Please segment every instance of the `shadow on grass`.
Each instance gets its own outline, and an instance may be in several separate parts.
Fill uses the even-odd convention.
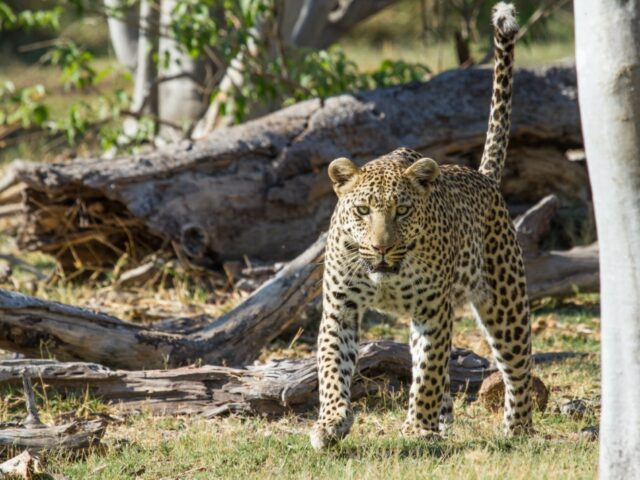
[[[542,304],[532,310],[536,316],[541,316],[553,314],[558,316],[581,317],[600,317],[600,306],[599,297],[586,294],[566,299],[551,300],[547,303]]]
[[[522,438],[494,437],[496,438],[461,441],[456,441],[451,439],[433,440],[427,440],[408,438],[369,440],[363,439],[359,442],[355,439],[348,439],[334,447],[332,453],[334,457],[340,459],[361,458],[365,459],[397,457],[402,459],[407,458],[421,458],[427,456],[441,460],[445,460],[453,456],[467,451],[480,449],[492,453],[509,453],[528,443],[528,438]]]

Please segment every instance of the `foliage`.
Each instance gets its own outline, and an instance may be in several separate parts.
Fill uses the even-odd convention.
[[[244,58],[240,85],[231,95],[221,96],[215,85],[211,88],[210,99],[221,101],[221,113],[233,116],[238,123],[246,117],[247,105],[265,103],[275,108],[313,97],[325,97],[348,91],[355,91],[423,79],[429,70],[424,66],[386,60],[374,72],[364,73],[337,48],[319,51],[304,51],[282,46],[277,33],[264,36],[264,26],[272,24],[276,14],[273,0],[179,0],[175,5],[168,31],[160,34],[172,36],[181,49],[193,57],[205,56],[213,60],[220,71],[224,71],[239,54]],[[54,0],[50,9],[16,11],[0,0],[0,31],[15,29],[52,29],[60,36],[48,44],[40,61],[59,67],[61,84],[65,90],[91,93],[92,101],[75,102],[67,108],[66,114],[54,118],[47,102],[48,93],[42,85],[33,85],[17,88],[14,83],[7,82],[0,92],[0,142],[3,130],[11,132],[14,142],[20,140],[20,133],[44,132],[48,135],[64,135],[71,146],[82,142],[88,134],[97,132],[102,149],[124,150],[153,139],[160,119],[131,110],[131,100],[122,88],[112,92],[103,87],[105,79],[124,74],[111,68],[98,69],[92,52],[61,34],[62,12],[72,8],[78,15],[123,16],[125,11],[101,7],[101,2],[89,2],[81,0]],[[123,129],[123,119],[128,116],[134,116],[138,120],[135,132]],[[155,61],[167,63],[172,61],[168,53]],[[278,46],[280,54],[273,57],[274,45]],[[137,2],[129,1],[125,6]]]

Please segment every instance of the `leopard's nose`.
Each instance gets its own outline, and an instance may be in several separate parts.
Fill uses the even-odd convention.
[[[372,245],[372,247],[375,251],[384,256],[387,253],[392,249],[393,245]]]

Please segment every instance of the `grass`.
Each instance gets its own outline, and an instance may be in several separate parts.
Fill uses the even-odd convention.
[[[401,420],[400,412],[368,414],[366,419],[360,418],[350,437],[339,446],[327,453],[318,453],[310,449],[305,433],[293,431],[306,429],[308,423],[291,418],[274,423],[263,420],[243,421],[235,418],[218,421],[146,419],[144,432],[139,429],[138,419],[121,428],[120,438],[114,438],[106,455],[93,455],[63,471],[71,478],[145,478],[242,479],[265,478],[365,478],[369,479],[406,478],[507,478],[518,479],[541,478],[594,478],[596,444],[564,438],[556,434],[554,439],[503,439],[489,426],[480,429],[475,422],[463,420],[449,439],[426,443],[416,440],[400,438],[392,425],[380,435],[380,426],[398,424]],[[473,415],[474,407],[462,407],[460,415]],[[538,428],[553,431],[552,423]],[[65,464],[65,458],[55,459]]]

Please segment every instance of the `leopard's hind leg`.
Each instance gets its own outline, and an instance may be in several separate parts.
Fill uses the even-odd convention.
[[[532,406],[533,402],[532,379],[531,335],[530,316],[521,250],[517,242],[515,232],[510,222],[506,208],[501,208],[496,212],[495,219],[500,228],[492,228],[485,242],[485,274],[487,293],[484,299],[473,304],[479,324],[483,328],[499,369],[502,373],[505,386],[505,399],[504,418],[506,431],[511,434],[530,431],[532,427]]]

